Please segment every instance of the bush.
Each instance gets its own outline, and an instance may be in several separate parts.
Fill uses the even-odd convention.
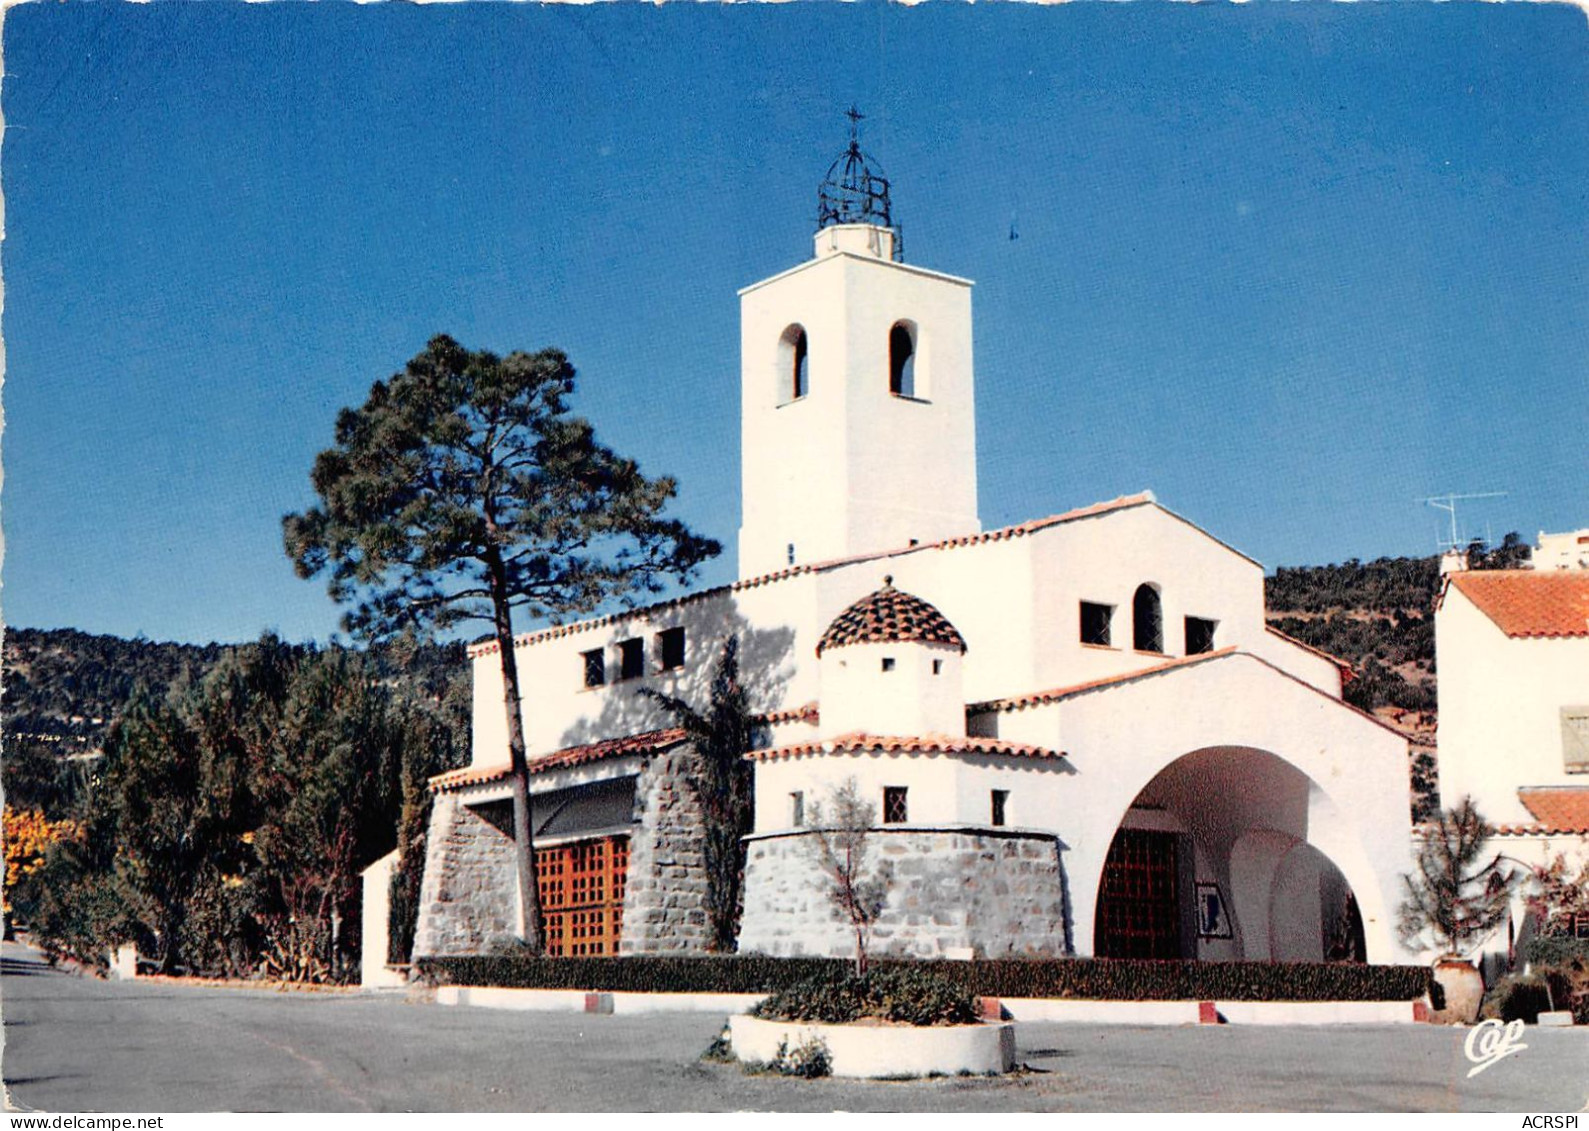
[[[827,1045],[821,1038],[812,1036],[793,1049],[789,1049],[786,1042],[780,1042],[774,1059],[768,1067],[779,1075],[810,1079],[831,1076],[831,1055]]]
[[[839,979],[819,977],[803,981],[772,995],[751,1011],[755,1017],[772,1020],[843,1024],[864,1018],[920,1026],[972,1024],[978,1020],[974,997],[964,986],[936,972],[918,967],[875,968],[862,977],[849,976]]]
[[[1429,967],[1318,963],[1157,961],[1118,959],[1003,959],[968,962],[875,962],[875,971],[916,968],[934,971],[974,996],[1103,1000],[1350,1001],[1411,1001],[1425,996],[1431,983]],[[446,984],[619,992],[630,991],[765,994],[784,990],[803,980],[820,977],[830,982],[841,980],[853,964],[843,959],[769,957],[761,955],[675,957],[639,956],[616,958],[538,958],[506,955],[419,959],[420,973],[431,981]]]
[[[1529,1024],[1536,1024],[1539,1014],[1551,1009],[1551,996],[1545,979],[1536,975],[1508,975],[1500,980],[1485,996],[1480,1015],[1484,1019],[1497,1019],[1508,1022],[1519,1019]]]
[[[1570,967],[1575,961],[1589,963],[1589,938],[1578,938],[1562,935],[1538,935],[1527,940],[1522,947],[1522,957],[1531,965],[1545,967]]]

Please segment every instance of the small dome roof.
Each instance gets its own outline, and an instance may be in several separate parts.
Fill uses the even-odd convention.
[[[963,653],[968,649],[959,632],[937,608],[922,599],[894,588],[891,577],[885,577],[883,587],[849,606],[829,626],[818,643],[816,651],[819,657],[825,649],[857,644],[903,642],[920,642],[953,646]]]

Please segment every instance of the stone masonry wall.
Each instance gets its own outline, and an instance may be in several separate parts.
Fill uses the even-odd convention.
[[[414,949],[414,956],[468,955],[484,953],[493,940],[516,936],[518,912],[517,877],[512,840],[463,804],[455,793],[436,796],[431,816]]]
[[[894,875],[885,910],[872,932],[869,952],[872,956],[938,958],[969,947],[978,957],[1059,956],[1067,953],[1064,878],[1056,842],[1052,837],[959,831],[877,829],[869,836],[868,865],[889,861]],[[749,846],[739,950],[779,956],[852,956],[853,933],[820,886],[823,879],[807,833],[752,840]]]
[[[687,743],[651,757],[642,771],[635,790],[636,822],[631,841],[620,944],[620,954],[671,954],[704,953],[711,935],[705,900],[707,881],[702,844],[702,820],[699,805],[685,778],[697,755]]]

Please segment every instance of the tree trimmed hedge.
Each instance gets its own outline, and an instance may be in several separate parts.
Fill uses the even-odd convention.
[[[1115,959],[1012,960],[909,962],[878,960],[877,968],[908,967],[928,969],[978,995],[1008,998],[1066,998],[1087,1000],[1362,1001],[1410,1001],[1426,995],[1431,977],[1428,967],[1308,963],[1157,961]],[[814,977],[841,981],[853,965],[846,959],[782,958],[748,955],[716,957],[531,958],[515,956],[423,958],[417,964],[422,977],[440,984],[620,992],[773,993]]]

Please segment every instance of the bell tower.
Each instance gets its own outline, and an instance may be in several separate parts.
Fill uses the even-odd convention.
[[[785,568],[978,532],[970,281],[905,263],[886,177],[858,145],[859,113],[852,108],[849,146],[832,165],[820,188],[813,258],[740,291],[742,342],[742,522],[739,539],[739,574],[742,579]]]

